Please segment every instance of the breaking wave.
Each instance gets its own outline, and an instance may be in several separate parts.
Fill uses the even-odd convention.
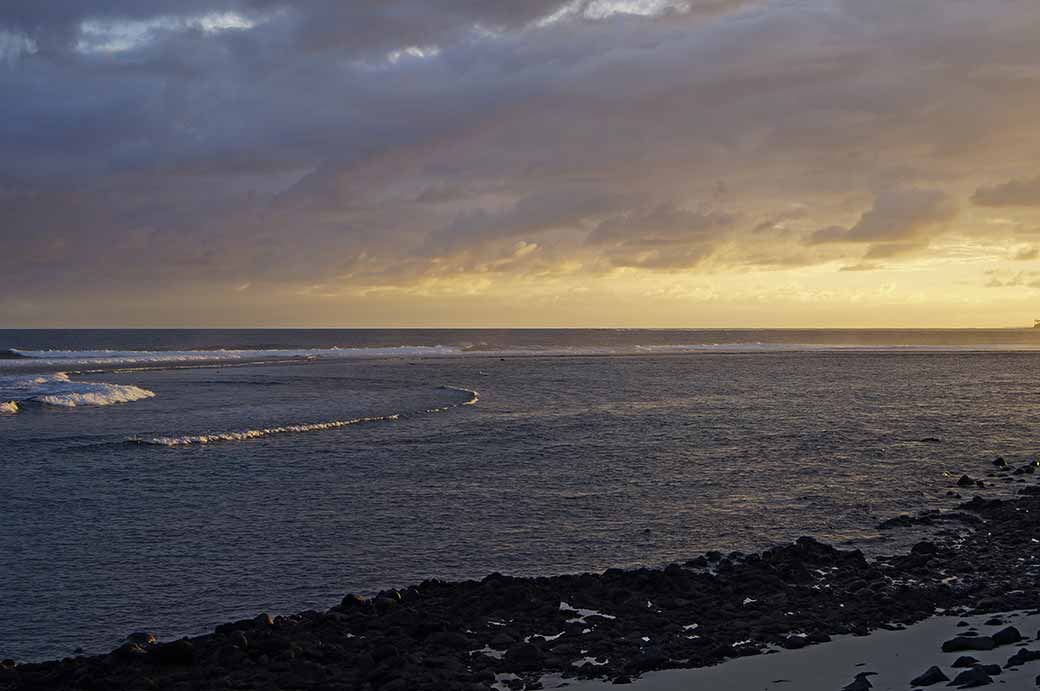
[[[94,382],[72,381],[64,371],[52,374],[6,377],[0,377],[0,401],[8,401],[1,404],[0,412],[18,412],[20,402],[31,402],[58,407],[102,406],[135,401],[155,397],[154,392],[136,386]]]
[[[446,385],[439,387],[444,390],[454,391],[467,394],[471,397],[468,400],[457,405],[467,406],[474,405],[479,401],[479,395],[477,391],[461,387]]]
[[[7,401],[5,402],[0,402],[0,414],[14,414],[19,412],[19,407],[16,401]]]
[[[395,414],[386,416],[377,416],[317,423],[291,425],[259,429],[230,432],[196,435],[187,435],[174,437],[130,438],[129,442],[138,444],[170,447],[203,444],[226,441],[242,441],[267,437],[284,434],[299,433],[328,430],[366,423],[397,420],[400,416]]]
[[[399,346],[395,347],[291,349],[259,349],[255,350],[235,349],[159,351],[133,350],[26,350],[12,349],[1,351],[3,363],[0,367],[14,367],[23,368],[53,365],[68,369],[71,365],[116,367],[123,366],[141,366],[165,364],[243,362],[270,360],[328,360],[333,359],[438,356],[460,354],[462,349],[448,346]]]
[[[150,437],[132,437],[126,441],[132,444],[171,447],[209,444],[216,442],[246,441],[280,435],[331,430],[362,424],[380,422],[390,422],[400,420],[403,414],[362,417],[344,420],[297,424],[266,428],[192,435]],[[455,386],[442,386],[441,389],[455,391],[470,395],[466,401],[424,411],[428,413],[444,412],[457,407],[475,405],[480,398],[476,391]]]
[[[244,365],[271,362],[320,361],[324,362],[337,360],[422,357],[427,358],[453,356],[482,357],[500,356],[523,357],[670,355],[710,353],[867,352],[877,353],[1033,351],[1040,350],[1040,343],[970,344],[796,343],[745,341],[658,344],[566,345],[492,345],[487,344],[373,347],[344,347],[285,349],[139,350],[38,350],[0,349],[0,370],[34,370],[89,371]]]

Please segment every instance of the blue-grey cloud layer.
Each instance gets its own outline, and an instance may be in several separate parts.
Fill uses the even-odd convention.
[[[1033,114],[1040,103],[1040,5],[1015,0],[981,3],[965,0],[855,0],[527,1],[245,0],[9,2],[0,7],[0,244],[0,272],[9,278],[5,305],[78,291],[108,297],[131,286],[144,293],[210,285],[270,285],[298,291],[394,286],[467,274],[551,274],[558,271],[691,271],[726,266],[787,266],[845,259],[856,265],[920,253],[967,208],[1040,204],[1033,170],[1038,140]]]

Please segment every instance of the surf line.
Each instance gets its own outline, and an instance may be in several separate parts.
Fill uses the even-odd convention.
[[[126,440],[130,444],[153,446],[176,447],[208,444],[219,442],[244,441],[286,434],[301,433],[337,429],[362,424],[398,421],[402,416],[408,417],[417,413],[407,413],[379,416],[372,416],[322,422],[287,425],[275,427],[237,431],[194,435],[150,437],[132,437]],[[418,414],[445,412],[459,407],[475,405],[479,400],[478,391],[454,386],[441,386],[440,389],[469,394],[469,400],[423,411]]]

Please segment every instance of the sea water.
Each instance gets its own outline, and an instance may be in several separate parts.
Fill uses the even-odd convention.
[[[1040,333],[1027,330],[957,331],[818,331],[268,330],[264,331],[0,331],[0,656],[32,660],[110,649],[132,630],[149,629],[166,638],[203,632],[228,619],[330,607],[347,591],[369,593],[430,578],[479,578],[491,572],[538,575],[663,564],[714,549],[751,551],[808,534],[850,546],[887,545],[876,523],[903,512],[954,505],[946,495],[962,472],[983,477],[996,454],[1015,462],[1034,455],[1040,387]],[[1011,491],[998,486],[977,491],[989,497]]]

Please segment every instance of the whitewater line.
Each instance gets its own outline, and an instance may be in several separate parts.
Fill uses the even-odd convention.
[[[172,447],[205,444],[224,441],[242,441],[284,434],[328,430],[366,423],[384,421],[393,421],[399,419],[401,415],[396,414],[385,416],[377,416],[327,422],[291,425],[271,428],[199,435],[188,435],[176,437],[130,438],[127,442],[145,445]]]
[[[479,400],[479,395],[477,391],[461,387],[447,385],[443,385],[438,388],[445,390],[456,391],[469,394],[471,397],[469,400],[457,405],[468,406],[475,405]]]
[[[303,433],[343,428],[355,425],[379,422],[390,422],[399,420],[403,414],[363,417],[346,420],[337,420],[324,422],[297,424],[267,428],[228,432],[194,435],[154,437],[150,438],[134,437],[127,439],[127,443],[151,446],[175,447],[208,444],[216,442],[244,441],[286,434]],[[470,400],[442,407],[427,409],[425,413],[445,412],[457,407],[475,405],[479,400],[479,394],[474,390],[451,386],[440,386],[441,389],[462,392],[470,395]]]

